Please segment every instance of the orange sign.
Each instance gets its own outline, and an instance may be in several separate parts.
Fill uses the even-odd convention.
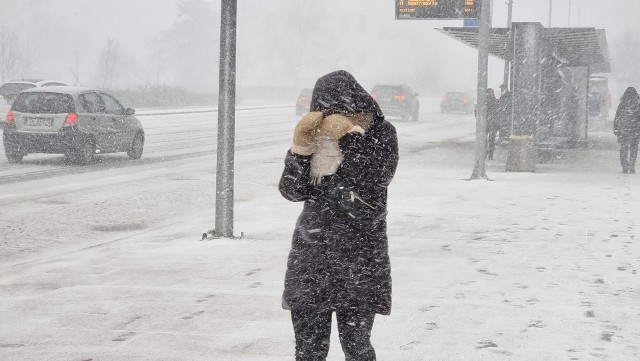
[[[479,13],[481,0],[396,0],[396,19],[454,19],[479,18]]]

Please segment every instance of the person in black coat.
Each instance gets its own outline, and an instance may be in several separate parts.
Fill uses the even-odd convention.
[[[501,95],[498,101],[498,110],[497,110],[499,122],[498,129],[498,136],[500,141],[504,142],[508,141],[511,134],[512,102],[512,94],[507,88],[507,84],[503,84],[500,86],[501,90]]]
[[[628,87],[621,98],[621,100],[616,112],[614,120],[614,132],[620,145],[620,160],[622,167],[622,173],[628,173],[635,174],[635,164],[637,156],[640,137],[640,97],[634,87]]]
[[[375,314],[389,315],[391,308],[391,278],[386,227],[387,188],[393,177],[398,163],[398,143],[395,129],[385,118],[377,103],[347,71],[339,70],[318,78],[313,91],[310,112],[304,115],[295,127],[293,143],[285,158],[285,166],[278,188],[285,199],[295,202],[305,202],[296,224],[287,264],[283,297],[283,307],[290,310],[296,341],[295,354],[297,360],[326,360],[329,348],[332,314],[336,313],[340,341],[347,360],[361,361],[377,359],[370,338]],[[373,205],[375,216],[361,215],[360,209],[370,210],[366,205]],[[342,198],[338,195],[348,188],[353,196]]]
[[[499,105],[494,90],[488,87],[487,92],[487,158],[492,161],[494,158],[495,145],[496,137],[500,128],[500,120]]]

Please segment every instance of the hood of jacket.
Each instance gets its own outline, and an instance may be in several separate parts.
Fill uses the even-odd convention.
[[[384,121],[384,115],[381,109],[377,103],[371,96],[356,80],[351,74],[343,70],[338,70],[325,75],[321,77],[317,80],[313,90],[310,109],[312,111],[319,111],[323,113],[325,117],[337,113],[349,114],[364,113],[373,115],[373,125]]]
[[[628,87],[623,94],[621,98],[620,104],[628,107],[629,106],[635,106],[639,104],[640,102],[640,96],[634,87]]]

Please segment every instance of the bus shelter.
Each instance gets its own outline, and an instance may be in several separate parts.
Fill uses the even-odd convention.
[[[505,86],[511,101],[504,118],[503,132],[508,131],[508,144],[507,171],[535,171],[538,150],[542,148],[575,147],[587,142],[588,130],[589,79],[593,74],[611,72],[605,30],[592,28],[545,28],[540,23],[526,22],[513,22],[511,28],[491,28],[489,39],[489,53],[506,61],[509,67],[505,67]],[[478,48],[478,27],[446,27],[438,30],[474,48]]]

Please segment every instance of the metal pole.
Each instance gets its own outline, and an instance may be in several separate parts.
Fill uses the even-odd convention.
[[[487,128],[487,112],[486,95],[487,91],[489,34],[491,26],[491,0],[483,0],[481,9],[480,24],[478,38],[478,62],[477,97],[476,124],[476,153],[474,169],[470,179],[486,179],[485,162],[486,155],[487,137],[486,126]]]
[[[233,238],[234,154],[235,128],[236,57],[236,32],[237,10],[237,0],[222,0],[221,5],[220,57],[218,114],[217,150],[216,189],[216,207],[214,236]]]
[[[507,89],[509,89],[509,79],[510,61],[509,57],[505,54],[504,65],[504,69],[503,84],[507,84]],[[511,38],[510,33],[511,35],[512,17],[512,10],[513,0],[509,0],[507,4],[508,4],[508,10],[507,27],[509,30],[508,43]],[[511,46],[507,45],[507,48]]]
[[[552,0],[549,0],[549,13],[548,26],[550,29],[551,25],[551,21],[552,9]]]

